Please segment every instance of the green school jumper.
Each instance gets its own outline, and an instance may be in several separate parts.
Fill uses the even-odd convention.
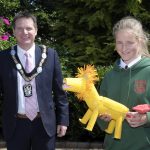
[[[139,104],[143,104],[147,103],[150,104],[150,58],[143,57],[143,58],[130,68],[126,69],[120,68],[119,63],[120,65],[120,60],[116,60],[114,67],[111,71],[106,74],[102,82],[100,90],[100,95],[102,95],[112,99],[123,104],[127,106],[130,110],[131,111],[133,107]],[[147,115],[148,119],[148,123],[142,126],[134,128],[129,126],[129,125],[126,120],[123,121],[122,132],[122,136],[120,140],[118,139],[114,139],[113,134],[106,134],[104,142],[105,150],[150,150],[150,112],[148,112]],[[99,119],[97,120],[99,127],[103,130],[108,127],[106,126],[109,124]]]

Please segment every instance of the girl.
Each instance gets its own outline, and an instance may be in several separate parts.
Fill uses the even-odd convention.
[[[140,114],[136,112],[133,112],[132,108],[137,105],[146,103],[150,103],[150,61],[148,49],[148,39],[145,32],[143,30],[141,23],[133,17],[125,17],[115,24],[113,29],[113,33],[115,40],[115,48],[120,57],[115,63],[113,69],[105,75],[101,85],[100,91],[101,95],[105,96],[123,104],[127,106],[130,110],[126,118],[123,122],[122,131],[122,136],[120,140],[113,138],[113,134],[106,134],[104,144],[106,150],[150,150],[150,111],[145,114]],[[98,118],[98,124],[103,131],[107,127],[108,123],[111,119],[111,117],[108,113],[103,115]]]

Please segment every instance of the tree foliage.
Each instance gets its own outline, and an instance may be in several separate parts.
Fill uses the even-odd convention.
[[[133,16],[141,20],[144,25],[148,27],[150,23],[149,6],[149,2],[145,0],[113,0],[61,0],[49,1],[43,0],[40,4],[40,0],[38,0],[39,4],[43,5],[47,10],[53,11],[54,17],[52,30],[51,34],[55,40],[54,41],[56,44],[65,47],[69,53],[69,63],[76,66],[85,64],[87,63],[99,65],[109,65],[113,63],[117,56],[114,50],[114,42],[112,34],[112,28],[114,24],[121,18],[125,16]],[[66,51],[63,52],[66,54]]]
[[[150,24],[150,13],[149,15],[150,5],[147,0],[109,0],[57,0],[53,1],[49,0],[18,0],[10,1],[0,0],[0,7],[3,14],[7,14],[9,18],[13,16],[16,12],[21,10],[26,9],[33,12],[37,17],[38,21],[38,28],[39,26],[37,41],[39,43],[43,43],[49,46],[54,46],[58,50],[59,54],[67,60],[65,65],[72,67],[77,66],[81,66],[88,63],[98,65],[109,65],[113,63],[118,56],[114,50],[114,40],[112,34],[112,29],[114,24],[120,19],[125,16],[133,16],[140,20],[143,24],[146,30],[149,30]]]

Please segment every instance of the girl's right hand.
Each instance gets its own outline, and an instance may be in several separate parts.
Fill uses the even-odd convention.
[[[112,118],[110,114],[102,114],[98,116],[100,117],[99,118],[102,120],[106,121],[107,122],[111,121]]]

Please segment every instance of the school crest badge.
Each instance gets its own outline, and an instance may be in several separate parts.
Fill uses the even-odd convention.
[[[146,80],[135,80],[134,87],[134,91],[138,94],[140,94],[145,93],[146,89]]]

